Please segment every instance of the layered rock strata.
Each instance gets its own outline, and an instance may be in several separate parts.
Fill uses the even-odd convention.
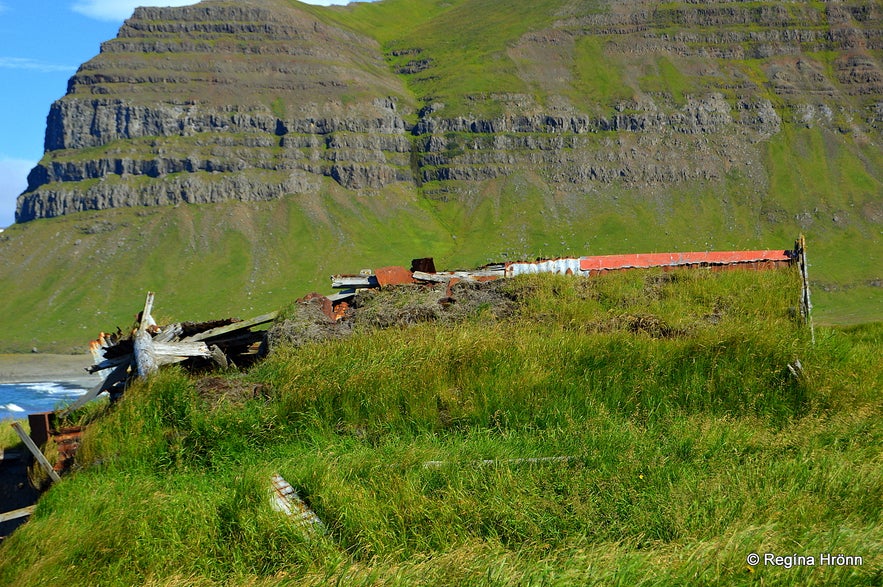
[[[269,199],[320,190],[329,181],[361,195],[397,184],[433,196],[457,191],[457,183],[485,181],[529,169],[553,190],[583,194],[615,184],[629,189],[696,181],[718,181],[734,173],[762,183],[759,144],[779,132],[783,124],[825,125],[836,132],[862,134],[878,141],[883,109],[883,73],[879,59],[883,44],[879,2],[811,3],[680,3],[618,2],[592,13],[580,2],[566,3],[553,26],[526,34],[508,49],[526,83],[537,92],[467,95],[477,113],[452,115],[446,105],[411,93],[412,80],[432,76],[438,64],[418,46],[381,46],[374,39],[328,24],[282,0],[206,1],[187,8],[139,8],[110,42],[70,80],[67,96],[52,105],[47,121],[45,157],[31,173],[27,190],[18,200],[17,221],[113,207]],[[601,40],[603,59],[623,65],[622,79],[631,97],[590,103],[581,96],[574,53],[589,40]],[[671,88],[671,80],[639,74],[646,68],[662,69],[675,58],[690,82],[687,89]]]

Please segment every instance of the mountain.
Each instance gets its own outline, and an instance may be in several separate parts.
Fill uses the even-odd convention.
[[[562,0],[495,2],[488,0],[388,0],[326,9],[283,0],[207,1],[183,8],[139,8],[95,58],[81,67],[47,117],[46,152],[17,203],[17,226],[0,236],[2,310],[11,320],[8,349],[74,344],[81,334],[69,320],[102,311],[117,321],[132,311],[146,286],[166,293],[170,312],[247,311],[325,286],[323,274],[435,255],[442,265],[471,265],[521,256],[789,246],[799,232],[807,233],[820,312],[833,322],[883,319],[880,282],[883,212],[883,28],[880,2],[582,2]]]

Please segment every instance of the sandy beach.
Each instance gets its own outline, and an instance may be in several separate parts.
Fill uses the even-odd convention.
[[[74,384],[86,388],[93,386],[100,381],[96,376],[88,373],[84,370],[93,363],[92,358],[89,354],[75,355],[68,355],[35,353],[33,354],[0,354],[0,383],[53,382],[62,382]]]

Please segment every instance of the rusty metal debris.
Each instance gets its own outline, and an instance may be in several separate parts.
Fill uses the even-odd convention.
[[[754,269],[759,270],[786,267],[802,263],[805,258],[805,243],[802,236],[791,250],[718,251],[590,256],[495,263],[471,270],[436,271],[433,258],[413,259],[409,270],[402,266],[383,267],[375,270],[363,270],[357,275],[333,275],[330,284],[340,293],[328,297],[333,309],[325,314],[337,320],[345,314],[340,309],[340,304],[348,302],[360,289],[373,289],[406,284],[447,284],[447,302],[452,301],[452,286],[459,282],[476,283],[531,274],[547,273],[587,277],[613,271],[659,268],[665,271],[684,268],[707,268],[714,270]]]

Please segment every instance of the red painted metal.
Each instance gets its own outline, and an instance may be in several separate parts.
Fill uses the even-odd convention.
[[[580,270],[595,272],[637,268],[699,266],[723,266],[747,264],[761,266],[774,266],[791,264],[791,251],[775,250],[761,250],[759,251],[730,251],[635,254],[580,257]]]
[[[400,266],[392,266],[388,267],[383,267],[375,270],[374,273],[380,287],[384,287],[392,285],[412,284],[416,282],[411,271],[404,267]]]

